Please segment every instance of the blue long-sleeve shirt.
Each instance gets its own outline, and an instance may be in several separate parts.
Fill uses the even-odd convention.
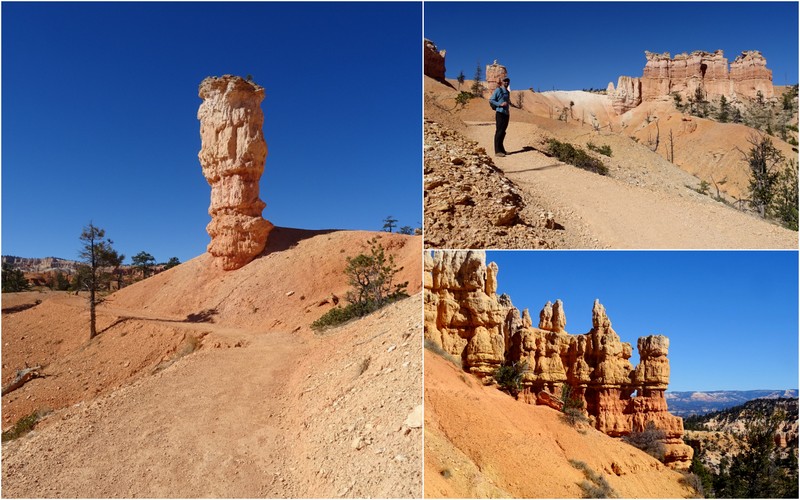
[[[490,103],[496,106],[496,112],[500,113],[509,114],[510,100],[510,93],[507,89],[502,86],[498,86],[495,90],[490,98]],[[509,106],[500,106],[504,103],[509,103]]]

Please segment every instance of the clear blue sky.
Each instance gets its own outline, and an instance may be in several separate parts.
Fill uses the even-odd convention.
[[[210,191],[199,166],[198,84],[206,77],[225,74],[250,75],[266,89],[264,133],[269,152],[261,182],[261,198],[268,204],[262,215],[278,226],[315,229],[329,228],[381,230],[385,216],[393,215],[401,226],[421,226],[421,3],[6,3],[2,4],[2,254],[32,257],[53,256],[76,259],[81,229],[92,219],[128,258],[144,249],[162,262],[175,255],[183,261],[204,253],[209,238],[205,230]]]
[[[483,69],[495,59],[508,67],[512,90],[524,88],[574,90],[593,87],[605,89],[609,81],[616,85],[619,76],[640,77],[646,61],[644,51],[675,54],[702,50],[711,52],[721,48],[730,64],[743,50],[761,50],[777,85],[798,83],[798,2],[553,2],[500,3],[424,2],[424,35],[447,53],[445,61],[447,78],[456,78],[461,70],[469,81],[473,79],[478,61]]]
[[[498,293],[508,293],[517,309],[528,308],[536,324],[541,309],[547,301],[563,300],[567,320],[566,330],[573,335],[587,333],[591,328],[591,314],[594,298],[604,305],[615,330],[624,342],[630,342],[634,348],[633,364],[639,363],[636,345],[638,337],[660,333],[670,338],[671,391],[709,390],[796,389],[798,382],[798,252],[787,251],[488,251],[486,261],[499,264]]]

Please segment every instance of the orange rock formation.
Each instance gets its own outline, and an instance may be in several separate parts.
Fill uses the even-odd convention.
[[[446,51],[444,50],[439,51],[433,41],[425,39],[423,43],[424,65],[424,73],[425,75],[438,80],[445,80],[445,59]]]
[[[199,87],[199,96],[204,100],[197,111],[200,122],[201,149],[198,155],[204,175],[211,187],[211,203],[208,211],[212,219],[206,228],[212,240],[208,246],[208,252],[217,257],[224,270],[238,269],[248,263],[265,248],[268,235],[274,225],[262,218],[262,211],[266,205],[259,197],[259,180],[263,172],[267,149],[262,130],[264,116],[260,104],[264,97],[263,87],[237,76],[226,75],[221,77],[209,77],[203,80]]]
[[[682,442],[683,420],[669,413],[664,393],[669,382],[668,339],[660,334],[638,339],[640,362],[635,368],[630,362],[632,345],[622,341],[614,330],[602,304],[595,300],[592,312],[592,328],[587,334],[575,335],[567,333],[564,306],[560,300],[546,304],[540,313],[538,328],[533,327],[527,309],[521,316],[508,297],[496,295],[498,269],[495,263],[485,265],[485,253],[481,251],[438,251],[425,256],[425,337],[451,354],[461,357],[464,368],[488,383],[492,383],[492,373],[503,364],[524,362],[526,367],[522,377],[523,389],[519,397],[529,403],[559,407],[555,400],[565,385],[571,387],[571,396],[581,401],[590,420],[597,429],[611,436],[622,436],[645,430],[649,421],[665,433],[665,463],[675,468],[689,468],[693,450]]]
[[[772,83],[772,72],[766,68],[766,61],[759,51],[744,51],[730,65],[720,49],[712,53],[701,51],[695,51],[690,54],[683,53],[671,58],[670,53],[653,53],[645,51],[647,61],[641,78],[620,76],[616,89],[609,83],[608,94],[611,98],[614,109],[620,114],[639,105],[643,101],[650,101],[668,97],[675,92],[685,99],[693,98],[699,88],[708,100],[724,96],[729,99],[756,98],[759,91],[763,98],[772,98],[774,94]]]
[[[611,97],[612,105],[617,114],[621,114],[639,105],[642,101],[642,83],[640,78],[634,78],[626,76],[620,76],[615,90],[613,83],[609,83],[607,90],[607,94]]]
[[[733,89],[736,94],[752,97],[756,97],[757,93],[761,92],[764,98],[770,98],[774,97],[774,91],[772,83],[772,71],[766,68],[766,60],[759,51],[744,51],[730,64],[730,78],[733,83]]]
[[[485,73],[487,90],[491,92],[497,88],[497,84],[498,80],[506,77],[508,73],[506,67],[497,63],[497,60],[494,60],[493,64],[487,65],[486,68]]]

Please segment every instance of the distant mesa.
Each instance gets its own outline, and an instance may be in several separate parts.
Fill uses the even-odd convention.
[[[755,99],[760,94],[765,100],[774,96],[771,70],[766,68],[766,60],[759,51],[744,51],[729,65],[721,49],[714,52],[696,51],[689,54],[684,53],[671,57],[669,53],[653,53],[645,50],[646,62],[642,77],[620,76],[616,89],[611,82],[608,86],[608,94],[617,113],[621,114],[637,106],[644,101],[651,101],[666,98],[676,93],[684,99],[693,98],[699,89],[708,100],[723,96],[733,100],[742,98]]]
[[[56,257],[32,258],[13,256],[8,256],[4,255],[2,258],[2,264],[7,264],[14,268],[27,272],[40,272],[61,271],[69,273],[74,272],[80,264],[76,261],[63,259]]]
[[[267,148],[262,129],[264,118],[260,105],[265,96],[263,87],[237,76],[225,75],[221,77],[209,77],[203,80],[199,87],[199,95],[203,100],[197,113],[200,121],[201,149],[198,156],[202,167],[203,174],[211,187],[211,202],[208,212],[212,219],[206,227],[211,239],[208,249],[225,270],[234,270],[246,265],[264,250],[268,235],[274,226],[262,217],[262,212],[266,205],[259,197],[259,181],[264,169]]]
[[[491,384],[494,371],[503,364],[523,362],[527,365],[522,377],[523,389],[518,398],[528,403],[553,405],[554,398],[560,398],[564,385],[571,389],[571,397],[580,399],[593,426],[611,436],[621,436],[644,431],[650,421],[665,434],[665,464],[677,469],[686,469],[691,465],[692,449],[683,443],[683,420],[669,413],[664,393],[669,383],[670,370],[668,358],[669,339],[658,334],[639,338],[637,345],[641,361],[635,368],[629,361],[632,355],[632,344],[620,341],[602,304],[595,300],[592,311],[592,328],[587,334],[573,335],[565,332],[567,322],[563,302],[546,303],[540,314],[538,328],[533,326],[527,309],[521,314],[507,296],[496,296],[498,267],[494,262],[486,266],[484,251],[438,251],[425,256],[425,338],[462,360],[464,369]]]
[[[423,45],[424,63],[424,74],[432,78],[443,81],[445,78],[445,57],[446,51],[444,50],[439,51],[434,43],[428,39],[424,39]]]
[[[779,389],[777,390],[737,390],[715,391],[668,391],[665,395],[669,403],[672,413],[684,417],[695,415],[701,415],[730,408],[757,399],[798,398],[798,389]]]

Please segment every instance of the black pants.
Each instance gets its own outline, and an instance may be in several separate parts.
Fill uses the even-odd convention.
[[[494,138],[494,146],[495,154],[500,153],[506,154],[506,152],[503,144],[509,122],[510,115],[505,113],[496,112],[496,132]]]

